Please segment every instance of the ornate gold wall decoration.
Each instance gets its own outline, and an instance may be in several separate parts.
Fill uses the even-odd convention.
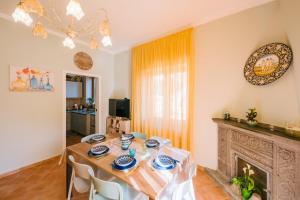
[[[244,69],[244,75],[247,81],[252,84],[261,86],[262,85],[266,85],[273,82],[281,77],[286,72],[290,65],[292,61],[293,57],[292,50],[287,45],[280,43],[272,43],[264,46],[255,51],[249,58],[246,63]]]

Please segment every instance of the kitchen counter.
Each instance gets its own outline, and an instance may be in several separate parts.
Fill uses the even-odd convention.
[[[95,116],[96,114],[96,112],[95,111],[87,110],[68,110],[65,112],[74,113],[75,113],[83,115],[91,115]]]

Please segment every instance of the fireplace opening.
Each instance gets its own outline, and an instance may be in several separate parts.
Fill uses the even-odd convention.
[[[246,165],[249,164],[254,172],[254,174],[250,176],[253,178],[255,184],[256,190],[255,192],[259,194],[261,196],[262,200],[269,200],[269,196],[268,191],[269,191],[268,187],[269,179],[269,173],[263,170],[249,162],[248,162],[237,156],[236,157],[236,166],[237,171],[236,173],[239,177],[244,175],[243,168],[248,166]]]

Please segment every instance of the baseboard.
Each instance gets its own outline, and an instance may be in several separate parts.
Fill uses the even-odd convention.
[[[61,155],[60,153],[59,155],[57,155],[53,157],[37,162],[23,167],[17,169],[12,171],[7,172],[0,174],[0,179],[4,178],[11,175],[15,174],[28,169],[34,167],[38,166],[47,162],[48,162],[52,161],[56,159],[60,160],[59,159]]]

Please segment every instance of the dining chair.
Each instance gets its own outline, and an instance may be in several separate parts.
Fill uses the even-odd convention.
[[[179,184],[174,191],[172,195],[172,200],[196,200],[194,190],[193,181],[193,177],[196,176],[197,168],[195,164],[192,164],[189,170],[189,173],[188,180],[185,181]]]
[[[94,134],[93,134],[86,136],[81,139],[81,142],[87,142],[88,141],[93,137],[97,135],[106,135],[103,133],[96,133]]]
[[[147,196],[142,193],[130,188],[126,185],[113,181],[105,181],[95,177],[92,170],[89,170],[91,179],[91,186],[89,200],[141,200],[150,200]]]
[[[132,133],[135,138],[139,138],[145,140],[146,140],[147,137],[145,136],[147,135],[139,132],[134,132]]]
[[[66,199],[70,200],[71,198],[72,191],[73,185],[77,192],[82,193],[88,192],[90,189],[91,184],[90,177],[91,173],[94,177],[94,172],[91,166],[83,164],[77,163],[72,155],[69,155],[69,159],[72,164],[72,171],[69,188],[68,194],[68,198]]]

